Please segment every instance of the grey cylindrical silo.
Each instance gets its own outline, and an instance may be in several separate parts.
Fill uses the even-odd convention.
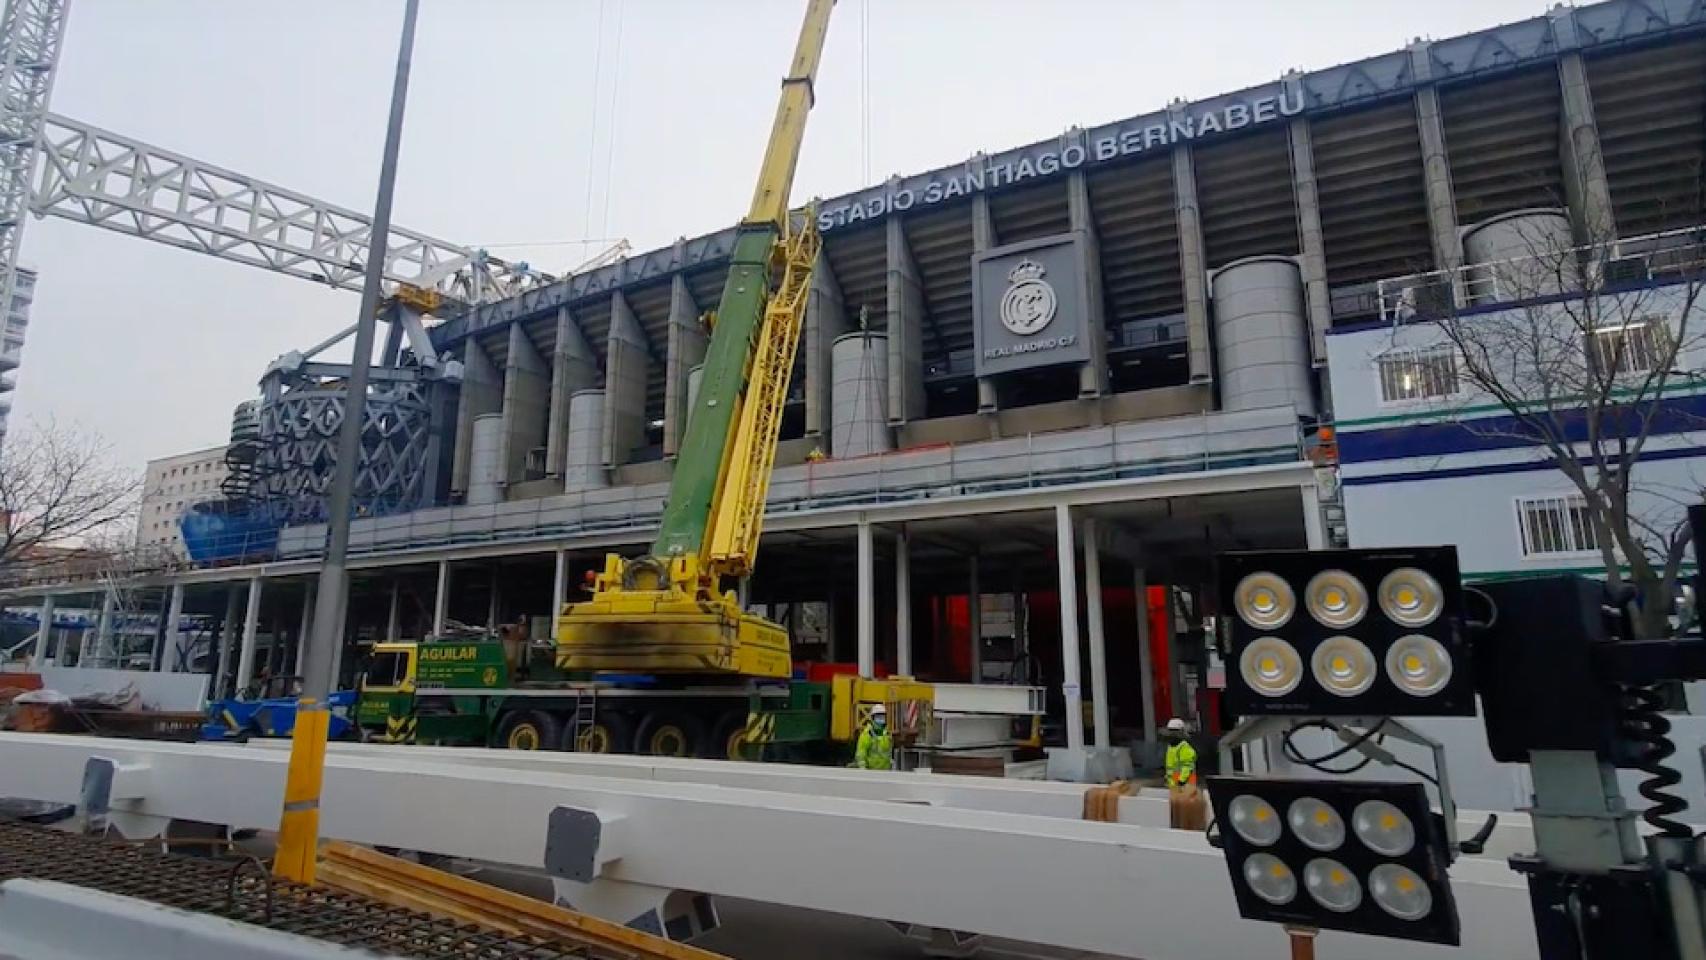
[[[1302,278],[1296,261],[1282,256],[1259,256],[1233,262],[1213,274],[1212,289],[1216,353],[1222,410],[1234,411],[1290,404],[1302,415],[1313,415],[1315,410],[1310,378],[1309,345]]]
[[[501,451],[503,432],[503,418],[501,412],[476,416],[473,422],[469,464],[469,479],[465,502],[470,505],[497,504],[503,499],[503,465],[501,461]]]
[[[568,410],[564,469],[565,493],[608,485],[603,468],[602,440],[605,396],[601,389],[579,391],[571,395]]]
[[[886,336],[872,333],[850,333],[837,338],[832,345],[832,391],[831,454],[839,459],[889,451],[892,447],[887,420],[887,368],[888,352]]]
[[[1570,220],[1562,210],[1548,208],[1515,210],[1479,223],[1464,232],[1463,243],[1466,265],[1465,289],[1471,303],[1528,298],[1560,292],[1567,285],[1574,285],[1576,259],[1567,253],[1574,245]]]

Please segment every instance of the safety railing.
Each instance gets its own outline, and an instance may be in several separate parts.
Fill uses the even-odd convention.
[[[777,468],[765,512],[769,519],[821,510],[953,498],[1302,461],[1306,458],[1295,412],[1290,406],[1234,413],[1212,413],[963,444],[944,444],[844,460],[824,460]],[[657,523],[668,490],[665,482],[583,490],[556,496],[486,505],[442,507],[356,521],[351,528],[349,550],[352,555],[405,549],[538,540],[556,541],[619,532],[640,533]],[[287,527],[279,537],[279,555],[285,559],[316,557],[324,551],[325,525]]]
[[[1551,249],[1538,238],[1530,255],[1384,279],[1376,282],[1380,321],[1397,324],[1417,317],[1447,317],[1460,310],[1496,304],[1512,304],[1560,294],[1595,291],[1665,279],[1698,276],[1706,269],[1706,225],[1643,235],[1609,242]]]

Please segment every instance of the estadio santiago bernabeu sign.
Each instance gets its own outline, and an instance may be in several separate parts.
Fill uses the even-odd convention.
[[[974,332],[977,376],[983,376],[1068,363],[1084,363],[1091,359],[1088,325],[1089,290],[1085,261],[1085,236],[1075,232],[991,249],[973,257]]]
[[[922,208],[1027,181],[1248,128],[1261,127],[1304,113],[1305,99],[1301,90],[1284,90],[1276,83],[1267,94],[1250,91],[1190,105],[1175,113],[1165,111],[1086,130],[1076,130],[1056,140],[1029,145],[995,155],[974,157],[962,166],[903,178],[848,196],[823,202],[818,213],[818,229],[825,232],[897,212]]]

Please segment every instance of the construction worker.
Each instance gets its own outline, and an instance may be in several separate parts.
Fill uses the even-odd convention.
[[[886,706],[878,703],[872,709],[869,722],[860,732],[855,749],[854,766],[861,769],[884,770],[892,769],[892,737],[887,727]]]
[[[1166,779],[1170,790],[1181,790],[1187,786],[1194,786],[1196,782],[1196,767],[1197,755],[1195,749],[1188,741],[1186,725],[1180,717],[1171,718],[1165,728],[1165,738],[1169,743],[1165,756]]]

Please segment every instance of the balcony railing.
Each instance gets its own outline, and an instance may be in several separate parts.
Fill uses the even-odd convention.
[[[1396,324],[1417,317],[1445,317],[1466,309],[1523,302],[1561,294],[1613,289],[1667,279],[1697,276],[1706,270],[1706,227],[1694,227],[1616,240],[1611,242],[1540,251],[1531,255],[1385,279],[1377,283],[1380,320]]]
[[[932,500],[1301,461],[1305,459],[1295,411],[1288,406],[1233,413],[1212,413],[963,444],[947,444],[843,460],[829,460],[777,468],[765,512],[770,519],[817,510]],[[655,483],[587,490],[569,494],[489,505],[444,507],[355,521],[348,550],[354,555],[413,548],[538,540],[561,543],[565,538],[647,529],[657,523],[669,485]],[[325,525],[286,528],[279,537],[279,554],[286,558],[319,556],[324,550]]]

